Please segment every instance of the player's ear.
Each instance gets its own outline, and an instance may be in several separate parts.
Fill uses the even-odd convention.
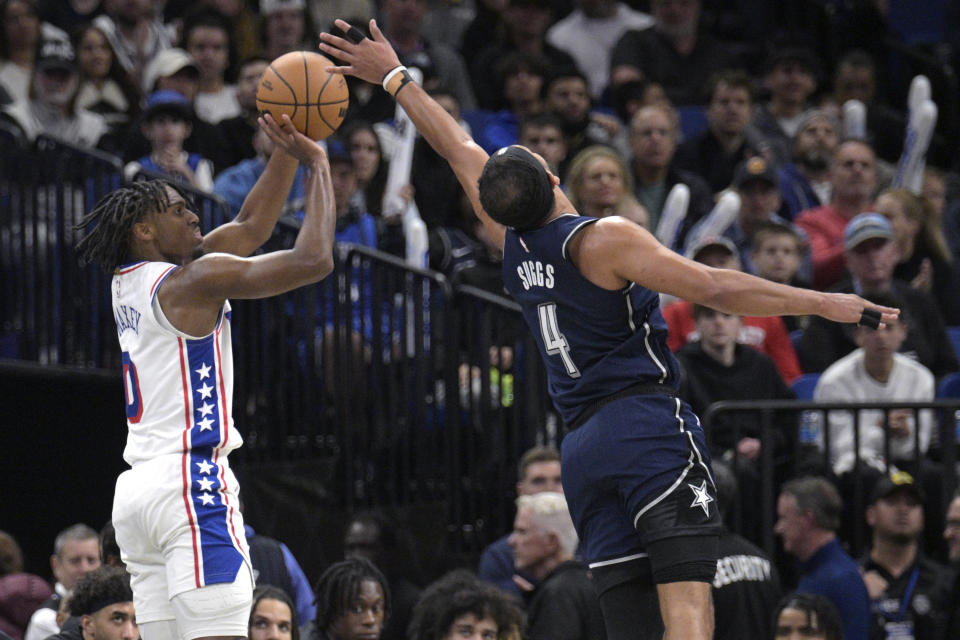
[[[155,229],[151,222],[146,217],[134,223],[132,230],[134,240],[148,241],[153,239],[155,234]]]

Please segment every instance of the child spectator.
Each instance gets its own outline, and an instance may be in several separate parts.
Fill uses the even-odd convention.
[[[163,174],[202,190],[209,191],[213,186],[213,166],[211,161],[198,154],[185,152],[183,142],[191,134],[193,113],[186,98],[175,91],[164,90],[155,92],[148,98],[141,125],[141,131],[150,143],[151,153],[124,167],[124,176],[131,180],[141,168]]]
[[[778,283],[807,288],[810,284],[801,279],[798,274],[806,249],[804,241],[794,227],[774,222],[766,222],[759,226],[753,236],[753,245],[750,256],[755,275]],[[806,317],[794,316],[782,316],[786,329],[791,332],[806,327]]]

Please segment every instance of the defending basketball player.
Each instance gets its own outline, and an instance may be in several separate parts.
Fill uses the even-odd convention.
[[[76,246],[83,262],[96,262],[112,275],[112,305],[121,347],[128,433],[123,459],[132,466],[118,478],[112,511],[116,537],[130,573],[139,627],[144,640],[222,640],[246,637],[253,581],[238,503],[237,485],[226,456],[243,442],[233,425],[230,298],[263,298],[323,279],[332,269],[335,210],[328,162],[323,148],[297,132],[286,116],[279,125],[267,116],[259,122],[278,147],[235,218],[204,236],[184,194],[172,183],[153,181],[128,184],[107,195],[77,227],[87,232]],[[294,178],[299,160],[308,166],[304,221],[292,249],[248,257],[270,237]]]
[[[734,271],[714,269],[689,261],[660,245],[650,233],[621,217],[598,219],[579,216],[540,157],[517,145],[488,156],[446,112],[412,81],[374,21],[370,22],[371,39],[364,39],[344,21],[336,22],[350,40],[322,33],[320,49],[344,63],[336,70],[382,86],[400,103],[429,144],[450,163],[484,225],[503,247],[504,285],[520,303],[547,367],[552,399],[571,430],[562,443],[563,489],[601,598],[609,639],[659,638],[658,609],[665,627],[664,638],[706,640],[712,637],[711,582],[716,570],[718,524],[715,493],[702,428],[688,406],[675,396],[679,368],[666,345],[667,329],[659,309],[659,290],[729,313],[756,315],[818,314],[838,322],[862,322],[874,325],[894,319],[899,311],[874,305],[854,295],[840,295],[790,288]]]

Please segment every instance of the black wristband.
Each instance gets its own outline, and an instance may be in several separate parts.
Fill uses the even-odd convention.
[[[880,325],[882,316],[881,312],[873,309],[863,309],[861,315],[858,325],[874,329],[878,329]]]

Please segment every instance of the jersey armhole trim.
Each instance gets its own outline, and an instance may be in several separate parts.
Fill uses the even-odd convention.
[[[582,229],[587,225],[599,221],[595,218],[585,220],[575,226],[567,235],[563,242],[561,249],[563,258],[570,262],[570,258],[568,254],[568,244],[573,237]]]

